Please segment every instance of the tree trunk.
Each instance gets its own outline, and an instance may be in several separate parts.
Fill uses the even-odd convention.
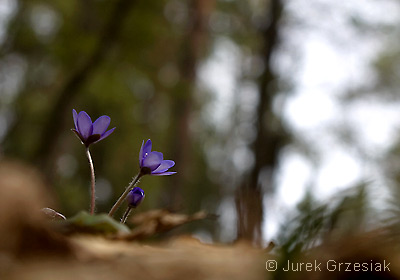
[[[258,81],[258,86],[259,101],[257,109],[257,117],[256,124],[257,136],[251,147],[254,155],[255,161],[246,182],[239,187],[236,194],[236,203],[238,219],[238,239],[244,239],[249,240],[257,244],[261,244],[262,238],[262,224],[264,216],[263,203],[264,190],[268,193],[273,191],[273,175],[278,163],[278,154],[285,141],[285,132],[280,123],[279,117],[274,114],[272,106],[274,98],[277,93],[277,88],[275,84],[276,78],[271,65],[271,59],[278,44],[279,26],[279,22],[282,12],[282,4],[281,0],[271,0],[268,9],[268,13],[266,17],[269,24],[259,30],[263,45],[261,52],[264,61],[265,69]]]
[[[168,188],[168,192],[163,197],[163,201],[169,208],[174,209],[180,208],[182,203],[182,192],[183,186],[188,184],[190,181],[192,170],[191,164],[192,160],[191,153],[192,141],[189,129],[191,117],[191,113],[193,109],[193,98],[197,75],[197,68],[199,59],[204,50],[206,44],[208,33],[208,18],[214,6],[215,0],[192,0],[189,5],[189,15],[187,33],[183,38],[180,53],[182,54],[178,63],[179,71],[181,79],[173,94],[172,107],[172,117],[170,133],[172,137],[171,144],[172,158],[176,161],[177,165],[174,169],[181,175],[177,176],[172,176],[169,183],[174,187]]]

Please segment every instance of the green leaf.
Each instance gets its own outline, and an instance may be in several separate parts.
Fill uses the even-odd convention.
[[[129,233],[130,231],[128,227],[118,222],[106,214],[92,215],[85,211],[82,211],[73,217],[62,222],[62,230],[68,233],[80,233],[103,234],[110,234],[125,233]]]

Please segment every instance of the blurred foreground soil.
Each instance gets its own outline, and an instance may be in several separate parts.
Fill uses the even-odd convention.
[[[265,262],[279,260],[279,266],[287,264],[284,254],[255,248],[244,242],[231,245],[211,245],[203,244],[194,238],[186,236],[173,237],[167,241],[148,244],[134,240],[158,229],[165,230],[176,224],[202,217],[201,213],[187,217],[183,215],[170,215],[159,211],[149,212],[144,229],[128,231],[129,236],[83,234],[79,231],[72,234],[64,234],[54,228],[55,223],[50,223],[40,209],[54,206],[45,185],[36,171],[30,167],[14,161],[1,161],[0,166],[0,280],[45,280],[49,279],[64,280],[71,279],[75,280],[128,279],[216,279],[324,279],[400,279],[400,258],[398,241],[400,233],[389,228],[382,228],[369,232],[347,235],[343,238],[333,237],[326,240],[320,245],[298,255],[289,257],[292,263],[321,263],[321,270],[286,271],[278,266],[275,272],[267,272]],[[334,270],[328,270],[327,263],[341,264],[349,264],[365,263],[369,265],[377,263],[390,263],[390,271],[372,271],[364,272],[356,269],[345,271],[346,265]]]
[[[191,237],[177,237],[165,242],[156,244],[147,244],[130,241],[115,240],[105,237],[89,235],[79,235],[65,236],[53,230],[49,225],[40,209],[44,207],[53,206],[51,199],[46,193],[46,187],[37,172],[33,169],[20,163],[11,161],[2,161],[0,165],[0,279],[13,279],[17,280],[32,279],[44,280],[49,279],[72,279],[76,280],[85,279],[203,279],[265,279],[265,261],[262,250],[256,249],[246,244],[228,245],[211,245],[203,244]]]
[[[195,279],[264,279],[265,267],[259,252],[246,246],[225,247],[204,245],[193,239],[179,239],[164,245],[145,245],[116,241],[111,241],[99,238],[78,237],[71,241],[75,244],[80,244],[76,250],[78,254],[73,257],[56,256],[51,254],[34,256],[17,261],[9,260],[2,264],[2,273],[0,279],[13,279],[17,280],[32,279],[55,279],[59,280],[70,279]]]

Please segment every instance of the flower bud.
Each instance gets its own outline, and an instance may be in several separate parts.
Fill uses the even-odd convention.
[[[128,194],[126,199],[130,207],[135,208],[142,202],[145,196],[144,192],[141,188],[137,187],[134,187]]]

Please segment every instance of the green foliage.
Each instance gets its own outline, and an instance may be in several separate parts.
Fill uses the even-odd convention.
[[[70,233],[76,232],[79,233],[86,233],[107,235],[108,234],[115,234],[119,233],[121,234],[130,232],[128,227],[118,222],[112,218],[105,214],[95,215],[91,215],[87,212],[83,211],[73,217],[66,220],[57,222],[61,224],[61,230]]]
[[[280,264],[285,265],[288,260],[293,260],[303,255],[309,250],[318,246],[329,240],[338,240],[343,237],[351,236],[366,230],[368,222],[366,218],[368,213],[366,190],[368,184],[362,183],[336,196],[327,203],[323,203],[315,199],[311,191],[308,191],[301,202],[297,206],[297,211],[282,225],[278,235],[278,253],[280,257]],[[282,272],[279,268],[277,273]]]

